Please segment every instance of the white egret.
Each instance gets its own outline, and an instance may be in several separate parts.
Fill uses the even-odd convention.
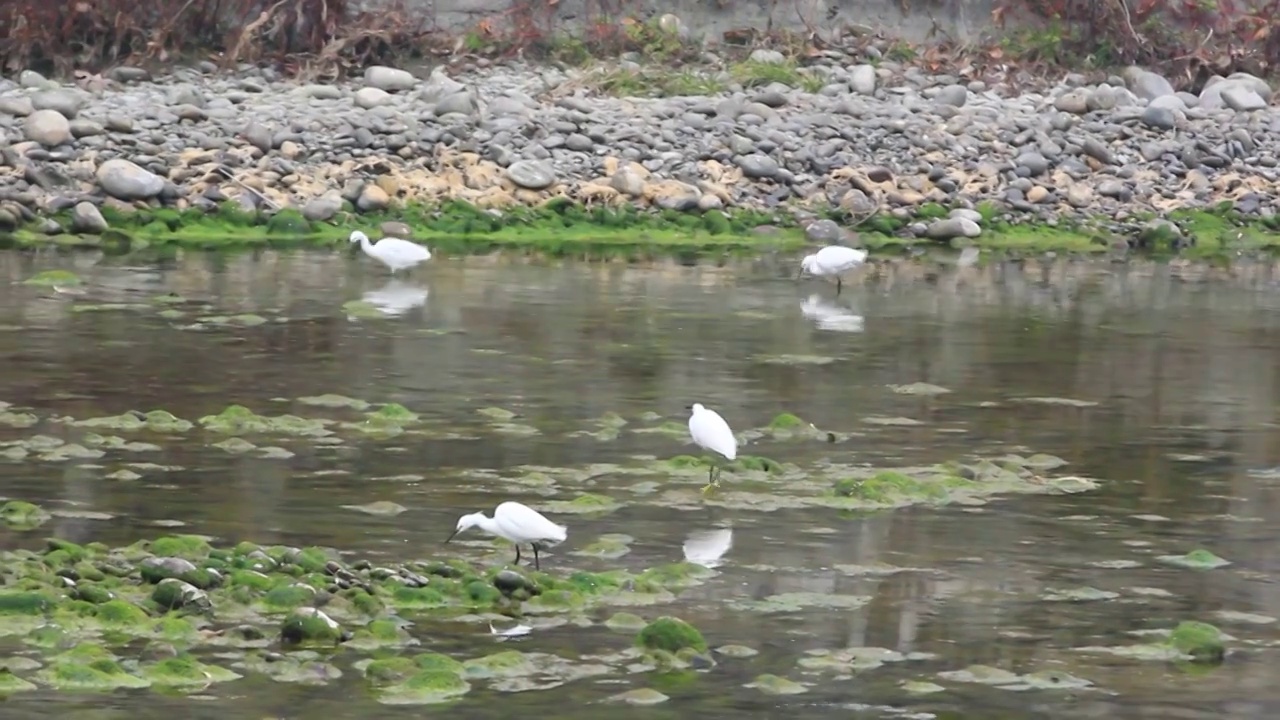
[[[367,235],[357,229],[350,234],[350,243],[359,243],[365,254],[387,266],[393,274],[403,269],[407,269],[431,259],[431,253],[427,248],[412,242],[398,238],[386,237],[372,244]]]
[[[806,272],[815,276],[832,276],[836,277],[838,296],[842,288],[841,275],[856,268],[864,263],[868,255],[866,250],[833,245],[821,248],[818,252],[807,256],[802,260],[800,272],[797,277],[797,281]]]
[[[732,430],[724,419],[716,412],[705,407],[699,403],[695,403],[687,408],[692,412],[688,424],[690,433],[694,443],[704,449],[718,453],[730,461],[736,460],[737,448],[737,441]],[[709,470],[708,484],[702,489],[704,493],[719,485],[719,468],[714,462]]]
[[[459,517],[455,530],[445,542],[451,541],[454,537],[468,529],[476,527],[492,535],[503,538],[514,543],[516,547],[515,565],[519,564],[521,556],[520,545],[527,542],[533,548],[535,569],[540,570],[539,555],[540,546],[544,547],[559,544],[567,538],[567,528],[554,523],[538,512],[518,502],[507,501],[497,505],[492,518],[479,511]]]

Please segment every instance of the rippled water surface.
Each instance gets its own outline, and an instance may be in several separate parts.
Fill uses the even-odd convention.
[[[384,564],[451,555],[499,565],[511,552],[474,534],[464,544],[441,545],[459,515],[514,498],[542,508],[589,491],[621,503],[611,513],[554,515],[569,527],[569,541],[544,556],[544,571],[642,569],[683,559],[719,556],[715,574],[663,606],[594,608],[504,643],[485,624],[412,618],[421,647],[463,659],[508,649],[576,657],[625,650],[633,637],[602,624],[615,611],[678,615],[700,627],[712,647],[744,644],[760,652],[748,658],[720,655],[711,671],[676,675],[615,669],[546,689],[480,683],[448,708],[379,704],[354,665],[369,653],[341,649],[328,660],[344,674],[325,685],[284,684],[256,674],[186,695],[143,690],[73,696],[39,689],[6,700],[4,717],[152,718],[406,718],[446,711],[451,717],[700,718],[998,717],[1255,718],[1280,710],[1277,664],[1279,473],[1280,289],[1269,266],[1214,270],[1153,264],[990,264],[959,270],[943,265],[883,263],[836,294],[833,285],[787,280],[788,267],[588,264],[505,258],[439,258],[404,280],[344,254],[267,253],[224,258],[193,254],[155,264],[79,256],[0,255],[0,399],[42,418],[36,427],[0,429],[0,442],[46,435],[81,444],[88,431],[54,421],[160,408],[192,420],[238,403],[262,414],[344,418],[350,409],[311,406],[296,399],[327,394],[404,406],[420,414],[433,432],[381,439],[343,433],[329,443],[291,437],[256,443],[289,451],[230,452],[197,428],[143,455],[113,450],[100,459],[0,459],[0,494],[64,511],[33,532],[0,530],[2,548],[39,548],[46,536],[119,545],[178,531],[234,542],[328,546]],[[1010,455],[1053,454],[1069,464],[1045,473],[1097,479],[1098,489],[1075,493],[1013,494],[953,504],[864,511],[781,500],[816,493],[809,478],[836,466],[898,467]],[[694,451],[681,435],[639,431],[684,422],[691,401],[717,408],[740,432],[790,411],[840,440],[759,437],[742,450],[794,467],[786,482],[725,472],[723,490],[703,501],[699,473],[632,476],[624,470]],[[1095,650],[1143,643],[1182,620],[1210,621],[1232,636],[1228,660],[1218,668],[1122,657]],[[881,648],[902,654],[877,667],[814,668],[818,650]],[[977,665],[1050,680],[992,686],[950,673]],[[1184,569],[1158,558],[1205,549],[1232,563],[1213,570]],[[620,558],[606,559],[576,553],[610,532],[632,537]],[[654,688],[670,698],[650,708],[602,703],[631,688]],[[85,284],[57,289],[21,283],[50,268],[72,269]],[[771,694],[747,685],[764,672],[799,682],[796,694]],[[123,481],[112,473],[141,461],[171,468]],[[373,515],[351,508],[381,501],[408,508],[398,515]],[[541,466],[555,482],[533,482],[524,466]],[[615,433],[599,420],[611,412],[628,421]],[[951,392],[922,395],[911,383],[933,384]],[[506,419],[477,412],[488,407],[516,414]],[[778,596],[810,600],[780,608]]]

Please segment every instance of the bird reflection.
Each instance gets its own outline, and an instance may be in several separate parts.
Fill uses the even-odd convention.
[[[813,320],[819,329],[840,332],[861,333],[864,329],[864,318],[848,308],[829,300],[824,299],[817,294],[813,294],[806,300],[801,303],[801,312],[808,319]]]
[[[372,305],[384,314],[390,316],[401,316],[413,308],[425,305],[428,298],[429,292],[425,287],[419,287],[403,281],[394,279],[377,289],[368,291],[363,294],[362,300]]]
[[[698,530],[690,533],[683,546],[684,557],[686,562],[703,566],[709,568],[714,568],[723,564],[723,556],[731,549],[733,540],[733,528],[717,528],[708,530]]]

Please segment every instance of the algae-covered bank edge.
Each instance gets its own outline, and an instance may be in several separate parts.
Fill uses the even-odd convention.
[[[848,244],[877,250],[969,246],[1015,253],[1046,252],[1100,253],[1133,250],[1207,257],[1280,249],[1280,219],[1245,216],[1226,203],[1212,208],[1174,211],[1164,218],[1136,213],[1125,221],[1089,216],[1048,220],[1008,214],[991,202],[969,209],[929,203],[856,220],[840,208],[779,208],[774,211],[740,208],[688,211],[656,208],[587,206],[565,197],[555,197],[536,206],[485,208],[457,200],[434,206],[409,204],[379,212],[357,213],[350,204],[331,221],[310,221],[296,208],[248,211],[231,201],[205,209],[100,207],[109,229],[97,234],[78,233],[71,208],[45,217],[32,217],[22,226],[0,231],[0,244],[11,246],[53,245],[99,248],[123,253],[155,246],[221,249],[256,247],[344,246],[350,230],[363,229],[380,238],[383,224],[403,224],[413,239],[445,253],[468,254],[504,249],[525,250],[555,255],[583,253],[645,253],[661,255],[795,251],[818,244]],[[968,236],[939,232],[940,223],[966,221]]]

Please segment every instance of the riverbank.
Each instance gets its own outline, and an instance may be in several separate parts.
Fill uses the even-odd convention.
[[[0,171],[0,230],[12,242],[124,246],[165,242],[200,246],[342,242],[351,228],[400,231],[455,252],[509,245],[547,249],[601,246],[688,250],[798,249],[807,244],[841,242],[873,247],[947,243],[1035,250],[1244,252],[1280,245],[1280,208],[1271,189],[1280,178],[1280,120],[1267,82],[1241,73],[1209,85],[1197,96],[1174,91],[1166,79],[1136,68],[1094,86],[1071,74],[1055,84],[1031,87],[1018,77],[935,75],[885,59],[822,58],[799,65],[776,51],[758,50],[745,62],[676,70],[622,63],[590,69],[474,65],[451,76],[440,68],[423,79],[405,71],[375,66],[353,81],[301,85],[256,68],[231,75],[184,67],[160,78],[129,67],[67,87],[26,71],[14,82],[0,80],[0,132],[9,142]]]

